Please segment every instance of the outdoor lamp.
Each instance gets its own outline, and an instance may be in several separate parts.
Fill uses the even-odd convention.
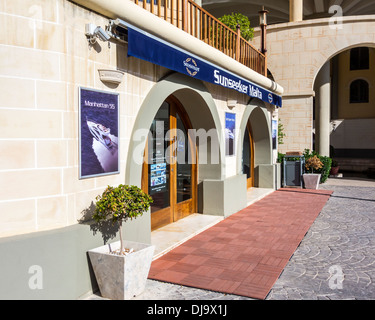
[[[267,10],[265,10],[264,6],[262,6],[262,10],[260,11],[259,12],[260,22],[260,26],[266,26],[267,24],[267,14],[270,12]]]
[[[266,11],[263,5],[261,11],[259,11],[260,22],[261,36],[261,52],[265,55],[267,51],[266,46],[266,36],[267,18],[267,13],[269,13],[269,12],[267,9]]]

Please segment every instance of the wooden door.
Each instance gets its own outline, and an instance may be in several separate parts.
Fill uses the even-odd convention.
[[[250,188],[254,186],[254,145],[252,137],[252,133],[250,124],[248,123],[244,134],[243,151],[243,157],[242,161],[243,165],[243,173],[247,175],[247,188]]]
[[[149,160],[143,164],[142,188],[152,196],[154,201],[151,207],[151,229],[154,230],[163,226],[169,224],[196,212],[197,175],[196,154],[194,145],[188,134],[188,130],[191,129],[191,123],[184,109],[177,99],[171,96],[163,103],[156,116],[150,129],[152,136],[152,141],[148,141],[145,153],[145,159]]]

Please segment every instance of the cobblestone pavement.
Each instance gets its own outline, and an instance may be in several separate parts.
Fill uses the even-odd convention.
[[[375,299],[375,185],[364,187],[350,185],[342,185],[332,182],[331,184],[323,185],[322,188],[335,191],[308,232],[266,299],[284,300],[319,299],[349,300],[356,299],[362,300]]]
[[[183,286],[169,283],[165,283],[153,280],[147,280],[146,290],[140,295],[132,299],[135,300],[255,300],[251,298],[234,295],[230,295],[222,293],[205,290]]]
[[[321,299],[344,300],[371,300],[375,298],[375,181],[330,180],[320,188],[322,188],[335,191],[297,249],[267,297],[266,300],[317,300]],[[145,292],[134,299],[139,300],[252,300],[245,297],[230,295],[177,285],[148,280]]]

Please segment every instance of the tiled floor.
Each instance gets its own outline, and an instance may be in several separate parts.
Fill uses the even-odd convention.
[[[289,188],[276,191],[259,201],[213,226],[192,238],[156,260],[152,264],[148,278],[188,286],[250,297],[264,300],[306,233],[329,198],[331,192],[326,190],[310,190]]]
[[[153,260],[157,259],[161,256],[203,231],[223,220],[223,217],[214,216],[208,215],[197,214],[193,214],[173,223],[156,230],[151,233],[151,242],[155,247],[155,251],[154,255]]]
[[[210,227],[223,220],[224,216],[219,216],[199,214],[193,214],[180,220],[153,231],[151,234],[151,242],[155,247],[155,253],[153,258],[154,260],[198,234]],[[248,206],[258,201],[268,195],[275,191],[274,189],[260,188],[250,188],[247,193],[247,204]]]

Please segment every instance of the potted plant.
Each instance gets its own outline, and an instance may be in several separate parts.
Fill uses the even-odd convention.
[[[313,150],[311,152],[309,149],[305,149],[303,155],[306,160],[312,157],[317,156],[317,157],[322,163],[322,167],[316,172],[321,174],[320,184],[321,183],[325,183],[329,176],[332,163],[332,159],[330,157],[321,155],[317,152]],[[312,173],[313,168],[312,170],[308,170],[308,173]]]
[[[245,40],[250,41],[253,39],[254,35],[254,30],[250,25],[250,21],[248,17],[240,13],[232,13],[218,18],[218,20],[234,31],[236,32],[237,30],[237,26],[239,26],[241,35]]]
[[[120,300],[129,299],[143,292],[145,287],[153,256],[154,250],[154,246],[137,242],[123,241],[122,230],[122,224],[129,219],[135,219],[149,209],[150,205],[153,201],[151,197],[136,186],[121,185],[117,187],[108,186],[101,195],[96,198],[96,207],[92,218],[98,223],[110,220],[113,224],[117,224],[119,229],[120,241],[91,250],[88,253],[101,294],[105,298]]]
[[[330,176],[331,175],[335,176],[338,175],[338,172],[340,168],[338,163],[335,159],[334,161],[333,159],[331,168],[330,172]]]
[[[321,178],[321,174],[317,173],[314,173],[314,170],[318,170],[322,168],[323,164],[321,160],[315,154],[314,156],[307,159],[306,160],[305,166],[307,170],[311,169],[312,173],[307,173],[303,174],[304,183],[306,189],[318,189],[319,187],[319,183]]]

